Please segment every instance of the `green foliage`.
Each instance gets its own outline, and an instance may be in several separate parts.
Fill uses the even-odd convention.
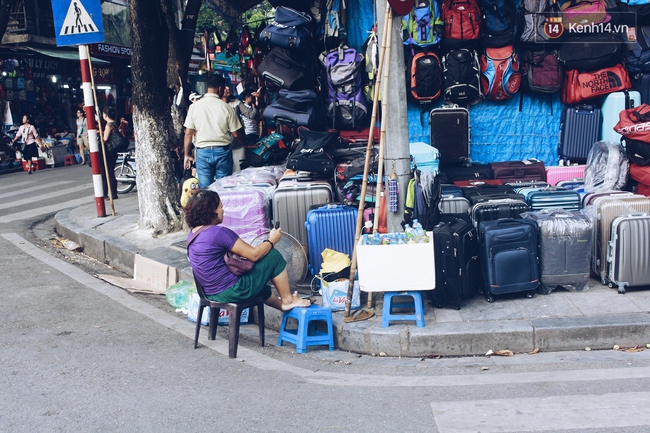
[[[201,33],[205,31],[210,31],[219,30],[221,34],[225,36],[229,29],[230,25],[213,10],[209,6],[204,3],[201,7],[197,21],[196,32]],[[266,0],[258,5],[246,11],[242,16],[242,26],[247,24],[254,29],[257,25],[267,17],[272,17],[273,8]]]

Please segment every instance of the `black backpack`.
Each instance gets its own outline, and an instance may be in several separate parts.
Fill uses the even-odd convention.
[[[421,104],[428,104],[436,100],[441,95],[441,66],[439,58],[436,54],[432,52],[423,51],[412,54],[410,62],[410,67],[407,73],[407,87],[409,91],[409,96],[413,102]]]
[[[287,168],[296,171],[306,171],[328,175],[332,175],[334,170],[334,163],[331,154],[334,147],[334,143],[339,139],[338,132],[334,130],[324,131],[313,131],[303,127],[299,127],[297,131],[299,139],[295,149],[288,158]]]
[[[479,0],[479,6],[483,15],[482,28],[482,32],[481,37],[486,47],[500,47],[513,43],[516,17],[515,1],[511,0]]]
[[[462,48],[464,49],[453,50],[446,54],[442,60],[442,73],[444,89],[444,98],[445,102],[464,106],[476,104],[482,99],[482,94],[480,88],[480,69],[477,52],[473,50]]]

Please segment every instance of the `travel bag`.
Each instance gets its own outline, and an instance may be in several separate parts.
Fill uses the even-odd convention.
[[[307,27],[311,20],[311,16],[305,13],[283,6],[278,6],[275,12],[275,20],[262,31],[259,38],[260,41],[271,45],[299,50],[305,50],[311,43],[311,35]]]
[[[607,250],[607,276],[610,286],[617,285],[619,293],[624,294],[627,287],[650,286],[650,253],[648,249],[648,241],[650,237],[650,213],[632,213],[615,218],[612,223],[610,240]]]
[[[560,160],[566,163],[579,163],[584,164],[593,145],[598,139],[602,122],[602,118],[600,109],[592,105],[581,105],[573,107],[565,107],[562,112],[560,122],[560,139],[558,148]]]
[[[433,109],[430,113],[430,144],[440,152],[440,161],[441,165],[457,165],[466,162],[469,157],[470,133],[469,113],[468,109],[459,107],[442,107]]]
[[[444,195],[444,189],[439,204],[440,212],[443,214],[460,214],[467,215],[470,208],[469,202],[466,198],[452,195]]]
[[[490,166],[487,164],[458,165],[444,164],[441,160],[440,169],[441,173],[439,175],[443,183],[452,183],[465,180],[478,181],[493,180],[493,172]]]
[[[286,167],[296,171],[300,170],[329,175],[333,174],[334,170],[334,163],[331,154],[335,141],[339,139],[336,131],[313,131],[303,127],[298,127],[298,131],[299,140],[294,151],[289,156]]]
[[[442,76],[444,92],[444,102],[447,104],[457,104],[463,107],[476,104],[482,100],[482,96],[480,82],[480,66],[476,50],[463,48],[463,49],[452,50],[442,57]]]
[[[494,162],[490,163],[490,164],[494,174],[494,179],[498,179],[503,181],[506,183],[520,181],[546,181],[546,175],[544,163],[538,160],[529,159],[524,161]]]
[[[549,187],[551,188],[535,189],[528,192],[519,191],[526,196],[526,200],[530,207],[531,211],[539,211],[544,209],[559,208],[568,211],[578,211],[581,207],[581,197],[576,191],[561,189],[563,188]]]
[[[564,65],[567,70],[592,71],[602,70],[609,67],[618,66],[622,68],[622,65],[617,65],[621,59],[623,51],[622,42],[620,34],[612,32],[599,34],[586,32],[582,34],[573,33],[570,39],[565,40],[558,50],[559,59]]]
[[[295,181],[281,181],[272,196],[273,224],[279,223],[283,231],[292,235],[303,245],[308,246],[308,239],[307,230],[305,226],[307,215],[313,205],[324,205],[332,202],[332,187],[330,183],[325,181],[299,182]]]
[[[548,209],[543,211],[526,213],[522,217],[535,220],[539,228],[540,258],[540,284],[538,292],[542,294],[550,294],[556,287],[560,286],[571,291],[581,291],[585,289],[590,277],[590,267],[592,248],[592,222],[588,217],[579,212],[568,212],[561,210]]]
[[[331,204],[310,210],[307,214],[305,225],[307,233],[309,257],[309,270],[311,274],[315,276],[320,273],[322,262],[322,252],[327,248],[346,254],[351,258],[353,253],[354,242],[356,231],[356,226],[358,210],[354,207]]]
[[[575,179],[579,179],[584,178],[585,165],[572,165],[568,166],[558,166],[546,167],[546,179],[547,183],[551,186],[555,186],[561,181]]]
[[[472,179],[468,180],[461,180],[453,181],[454,185],[462,188],[465,187],[481,187],[487,185],[502,185],[504,184],[502,180],[491,179],[487,179],[475,180]]]
[[[627,139],[623,139],[621,142],[624,144],[627,156],[630,162],[640,166],[645,166],[650,165],[650,143],[634,140]]]
[[[480,223],[486,221],[491,221],[499,219],[516,219],[521,218],[522,213],[530,211],[530,208],[524,200],[512,198],[495,198],[485,200],[472,205],[470,212],[470,216],[475,227],[479,227]]]
[[[525,292],[529,298],[534,296],[539,284],[538,227],[534,220],[525,219],[501,219],[493,221],[483,221],[479,227],[479,239],[480,251],[483,273],[483,290],[488,302],[494,302],[494,296],[508,293]]]
[[[299,90],[311,87],[311,79],[308,73],[308,67],[304,55],[297,55],[293,53],[288,49],[280,47],[273,47],[266,55],[257,68],[258,76],[276,86],[288,90]]]
[[[318,100],[317,94],[311,90],[301,90],[293,91],[282,89],[279,92],[279,98],[264,109],[263,116],[267,120],[281,123],[293,128],[301,126],[307,127],[311,129],[320,130],[324,129],[323,115],[319,115],[321,106]]]
[[[266,233],[269,227],[269,221],[270,213],[269,202],[270,192],[260,187],[239,186],[220,188],[217,191],[223,204],[224,212],[222,224],[232,230],[245,241],[249,242],[259,235]]]
[[[583,191],[584,185],[584,181],[583,177],[578,179],[572,179],[559,181],[555,186],[564,188],[570,190],[576,190],[580,192]]]
[[[620,112],[641,105],[641,97],[639,91],[633,91],[623,90],[625,91],[611,93],[606,97],[601,108],[601,112],[603,118],[600,139],[603,140],[612,141],[616,143],[620,142],[622,135],[617,133],[614,128],[619,120]]]
[[[565,72],[565,79],[564,86],[561,93],[561,99],[562,103],[569,105],[577,104],[614,92],[632,89],[631,82],[626,69],[620,63],[614,66],[587,72],[580,72],[576,69],[570,69]]]
[[[409,143],[409,151],[411,158],[411,170],[416,168],[422,172],[428,172],[437,174],[439,170],[440,154],[436,148],[429,145],[430,144],[419,142],[412,143]]]
[[[451,304],[455,309],[460,309],[460,302],[476,295],[479,291],[481,282],[480,271],[478,236],[475,228],[465,220],[454,218],[440,223],[433,228],[433,242],[435,253],[435,261],[437,269],[436,276],[436,285],[434,290],[430,292],[431,300],[435,307],[441,308],[445,305]]]

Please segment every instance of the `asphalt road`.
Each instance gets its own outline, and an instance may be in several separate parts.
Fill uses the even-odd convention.
[[[44,170],[31,176],[21,173],[0,175],[0,372],[0,432],[102,431],[151,432],[177,431],[260,432],[283,431],[353,432],[388,431],[419,432],[650,432],[650,422],[645,416],[650,403],[650,350],[637,352],[607,351],[516,354],[512,357],[419,359],[360,356],[347,352],[319,350],[300,356],[288,346],[276,348],[272,331],[267,336],[267,347],[257,345],[254,326],[245,326],[237,361],[227,358],[227,342],[221,337],[194,350],[192,345],[194,326],[158,298],[131,295],[94,277],[96,273],[117,272],[80,254],[56,248],[51,217],[55,211],[93,200],[89,167],[76,166]]]

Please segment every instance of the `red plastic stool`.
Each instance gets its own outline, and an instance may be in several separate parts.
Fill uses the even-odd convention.
[[[68,166],[75,165],[76,163],[76,161],[74,155],[66,155],[64,158],[64,166]]]

